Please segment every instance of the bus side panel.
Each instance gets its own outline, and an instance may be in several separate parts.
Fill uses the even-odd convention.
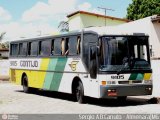
[[[66,67],[67,58],[59,58],[57,59],[51,59],[49,67],[48,66],[49,71],[53,71],[52,74],[48,72],[46,76],[44,85],[42,86],[46,89],[48,89],[54,91],[58,91],[59,89],[60,83],[62,79],[62,77],[64,73],[65,65]]]
[[[22,81],[22,74],[25,73],[27,74],[27,71],[15,69],[10,69],[10,71],[11,81],[18,85],[21,85],[22,83],[21,79]],[[28,76],[30,76],[29,74]]]
[[[15,69],[11,69],[9,70],[10,78],[11,82],[16,83],[16,82]]]
[[[79,77],[79,74],[83,72],[85,72],[85,70],[82,64],[81,59],[77,57],[78,58],[68,58],[66,62],[66,65],[64,67],[64,72],[62,76],[62,78],[60,82],[60,84],[58,90],[58,91],[63,92],[72,93],[72,83],[75,77]]]
[[[90,76],[85,69],[83,64],[80,58],[79,59],[69,58],[66,64],[62,78],[60,82],[60,85],[58,91],[63,92],[72,93],[72,83],[74,78],[77,77],[80,79],[83,85],[84,89],[84,95],[87,96],[98,98],[99,98],[99,97],[98,76],[97,79],[91,79]]]
[[[42,89],[43,87],[44,82],[46,74],[46,71],[48,67],[49,62],[49,58],[43,58],[40,63],[40,67],[39,70],[28,70],[27,69],[26,74],[28,78],[29,87],[37,88]]]
[[[57,64],[58,58],[52,58],[50,59],[47,70],[48,70],[48,72],[46,72],[45,79],[43,84],[43,89],[50,90],[50,87],[52,82],[53,76],[54,76],[54,72],[56,67],[56,64]],[[49,72],[50,71],[50,72]]]
[[[36,73],[37,78],[35,78],[36,82],[36,86],[34,87],[39,88],[43,89],[41,88],[43,88],[43,83],[44,85],[45,78],[47,74],[46,73],[48,72],[46,72],[48,69],[48,67],[50,60],[49,58],[43,58],[41,62],[40,69],[41,70]]]
[[[46,72],[42,72],[35,70],[37,71],[29,70],[15,70],[15,77],[16,75],[15,79],[15,83],[19,85],[23,84],[21,83],[22,81],[22,76],[24,72],[27,76],[28,80],[28,85],[29,87],[38,88],[43,88],[40,86],[44,85],[42,84],[44,80],[44,77],[43,77]],[[14,80],[13,76],[12,78],[12,82]]]
[[[26,74],[28,78],[28,85],[29,87],[38,88],[37,85],[38,87],[37,83],[38,79],[37,80],[38,76],[38,72],[40,71],[36,71],[28,70],[27,69]]]
[[[79,75],[76,73],[64,73],[61,81],[60,82],[59,88],[58,91],[61,92],[72,93],[72,82],[75,77]]]
[[[20,78],[21,74],[21,71],[19,70],[15,70],[15,74],[16,84],[20,85],[21,83],[21,76]]]

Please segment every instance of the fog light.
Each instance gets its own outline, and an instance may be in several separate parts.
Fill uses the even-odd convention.
[[[110,91],[115,92],[117,91],[113,89],[113,90]]]
[[[108,92],[111,92],[111,90],[108,90]]]
[[[153,90],[151,89],[153,88],[148,88],[149,91]]]
[[[149,87],[149,89],[147,86],[146,90],[151,91],[153,89]]]

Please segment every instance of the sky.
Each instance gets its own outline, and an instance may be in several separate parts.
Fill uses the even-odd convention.
[[[132,0],[0,0],[0,33],[5,32],[6,32],[3,42],[12,40],[19,39],[26,37],[32,37],[36,36],[40,34],[43,36],[44,35],[48,35],[53,34],[58,32],[58,26],[61,21],[67,21],[67,20],[66,16],[71,13],[76,12],[74,11],[81,10],[96,13],[105,15],[104,14],[104,10],[97,8],[99,7],[103,7],[112,9],[115,11],[110,11],[108,10],[106,15],[108,16],[112,16],[116,17],[123,18],[125,17],[127,12],[126,10],[129,4],[132,3]]]

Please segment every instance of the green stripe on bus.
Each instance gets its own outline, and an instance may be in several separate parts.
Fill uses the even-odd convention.
[[[50,88],[51,83],[53,78],[54,73],[52,72],[47,72],[45,77],[45,81],[43,87],[45,89],[49,90]],[[49,62],[48,69],[46,70],[49,70],[54,71],[56,67],[57,62],[57,58],[51,58]]]
[[[136,80],[138,74],[134,73],[132,75],[131,73],[129,80]]]
[[[137,76],[136,80],[143,80],[144,76],[144,74],[139,73]]]
[[[55,69],[55,71],[58,71],[54,73],[50,88],[50,90],[57,91],[58,91],[60,84],[63,74],[67,60],[67,58],[58,58],[57,63]]]

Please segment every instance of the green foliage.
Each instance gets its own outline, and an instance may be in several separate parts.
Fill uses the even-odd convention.
[[[9,49],[9,42],[8,41],[4,43],[5,48],[8,49]]]
[[[127,9],[127,19],[134,20],[140,19],[146,17],[158,14],[160,14],[160,0],[132,0],[132,5],[131,3]]]
[[[9,49],[9,42],[3,42],[2,44],[2,40],[3,40],[6,33],[7,32],[3,32],[1,33],[0,34],[0,49]]]

